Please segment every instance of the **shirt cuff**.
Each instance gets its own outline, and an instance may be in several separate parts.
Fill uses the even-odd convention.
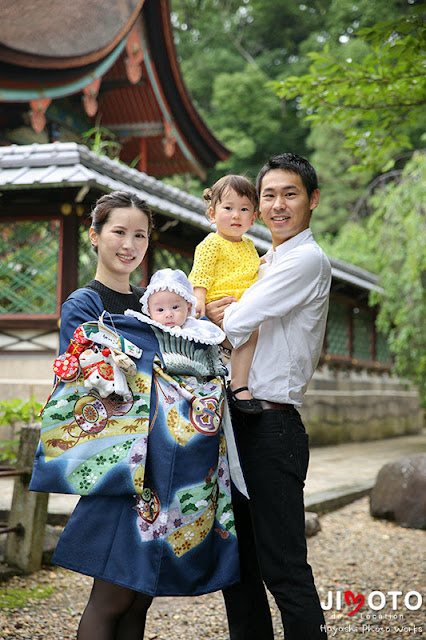
[[[239,327],[233,327],[233,322],[232,318],[233,312],[237,310],[238,306],[238,302],[233,302],[225,309],[223,323],[222,322],[223,330],[227,337],[233,348],[237,348],[241,346],[246,342],[247,342],[251,335],[251,333],[243,333],[237,329]]]

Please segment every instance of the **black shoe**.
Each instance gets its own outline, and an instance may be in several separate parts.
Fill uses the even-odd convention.
[[[243,413],[252,414],[260,414],[263,410],[258,400],[254,399],[237,399],[236,394],[244,390],[248,390],[248,387],[241,387],[233,391],[229,384],[227,387],[227,396],[231,407],[236,409]]]

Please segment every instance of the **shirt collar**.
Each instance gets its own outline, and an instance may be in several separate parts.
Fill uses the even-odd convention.
[[[265,258],[269,264],[275,259],[279,258],[301,244],[310,242],[314,242],[313,235],[311,230],[312,229],[308,228],[294,236],[288,240],[282,243],[274,250],[273,248],[269,249],[265,256]]]

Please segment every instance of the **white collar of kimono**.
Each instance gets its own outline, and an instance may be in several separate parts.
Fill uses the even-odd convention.
[[[125,311],[125,315],[133,317],[144,323],[154,326],[159,329],[174,336],[179,337],[203,344],[221,344],[225,339],[225,333],[217,326],[209,321],[188,317],[182,327],[177,326],[171,327],[164,326],[158,322],[153,320],[148,316],[142,313],[129,309]]]

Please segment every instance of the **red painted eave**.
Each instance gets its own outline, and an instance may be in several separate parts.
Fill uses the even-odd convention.
[[[146,0],[142,13],[146,27],[146,36],[148,40],[152,59],[156,69],[166,98],[184,136],[188,139],[192,130],[192,145],[196,152],[203,157],[205,165],[211,167],[218,161],[225,161],[230,155],[230,151],[219,142],[211,132],[196,110],[187,91],[177,60],[173,37],[173,31],[170,18],[170,0]]]

